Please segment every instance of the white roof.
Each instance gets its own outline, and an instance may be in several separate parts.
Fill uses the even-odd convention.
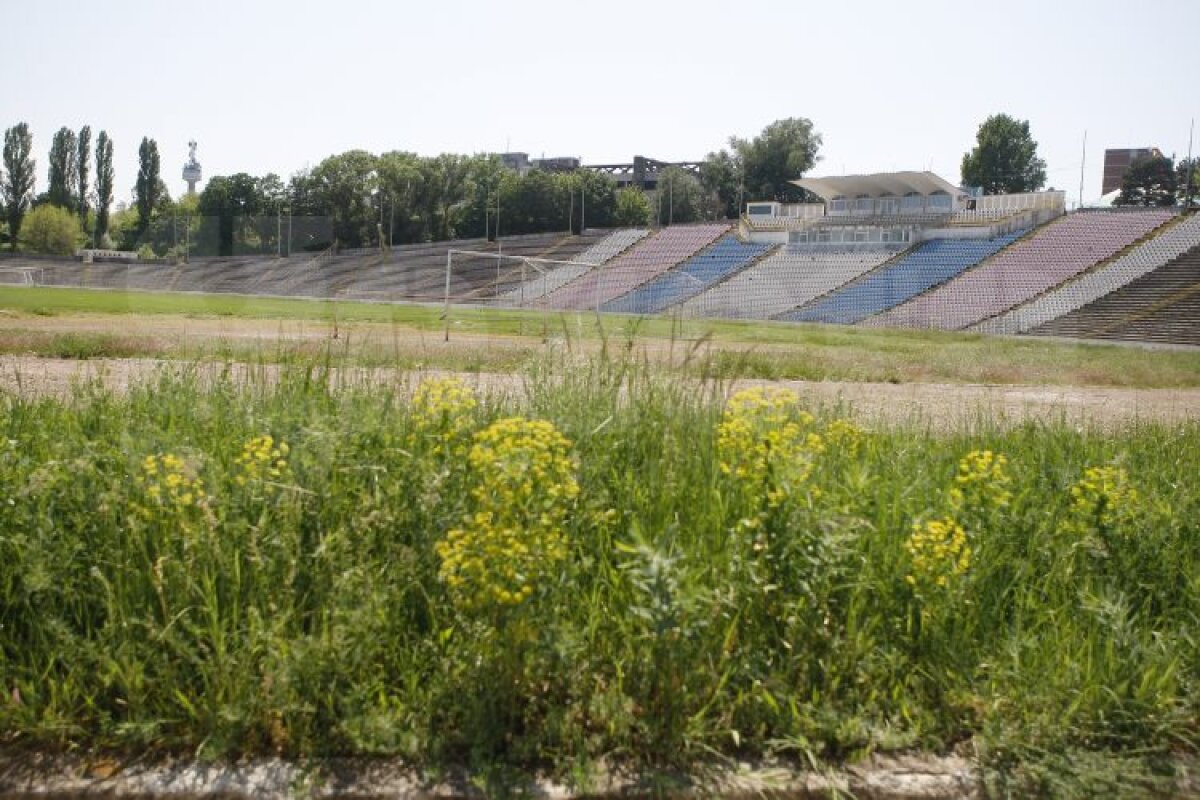
[[[887,195],[903,196],[913,192],[924,195],[942,192],[955,196],[965,195],[962,190],[932,172],[909,171],[866,175],[838,176],[799,179],[791,182],[828,201],[836,197],[852,198],[861,195],[876,197]]]

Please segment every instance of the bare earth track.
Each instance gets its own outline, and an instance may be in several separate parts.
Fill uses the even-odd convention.
[[[1200,389],[1144,389],[920,383],[902,384],[823,381],[737,381],[730,388],[767,384],[791,387],[814,406],[841,406],[860,419],[878,424],[922,422],[936,429],[974,424],[1018,424],[1032,420],[1050,421],[1063,420],[1074,424],[1113,427],[1137,421],[1179,422],[1200,419]],[[29,395],[66,395],[78,382],[96,380],[119,392],[144,381],[163,369],[200,369],[216,374],[226,368],[223,364],[189,366],[153,359],[72,360],[29,356],[0,356],[0,390]],[[409,385],[423,373],[385,369],[343,368],[336,373],[345,380]],[[521,376],[509,374],[466,373],[459,376],[482,391],[518,394],[524,389]],[[275,375],[277,366],[242,367],[240,371],[263,371]]]

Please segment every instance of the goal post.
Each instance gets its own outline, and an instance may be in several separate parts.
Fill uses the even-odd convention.
[[[445,337],[448,342],[453,307],[476,307],[539,310],[544,335],[548,310],[540,300],[561,286],[599,266],[588,262],[573,260],[558,260],[526,255],[474,250],[451,249],[446,252],[446,260],[442,296]]]

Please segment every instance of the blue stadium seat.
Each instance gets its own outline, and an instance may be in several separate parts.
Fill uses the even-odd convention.
[[[899,304],[920,293],[957,275],[1003,249],[1025,233],[1020,231],[1005,236],[984,240],[932,240],[920,246],[907,256],[859,281],[799,309],[779,316],[783,320],[852,324]]]
[[[770,244],[743,243],[733,236],[726,236],[678,266],[623,296],[608,302],[601,307],[602,311],[625,313],[657,313],[702,291],[716,282],[754,262],[770,248]]]

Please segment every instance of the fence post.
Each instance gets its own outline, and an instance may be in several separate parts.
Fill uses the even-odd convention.
[[[450,322],[450,290],[451,278],[452,258],[453,250],[447,250],[447,256],[445,282],[444,311],[444,341],[449,342]]]

